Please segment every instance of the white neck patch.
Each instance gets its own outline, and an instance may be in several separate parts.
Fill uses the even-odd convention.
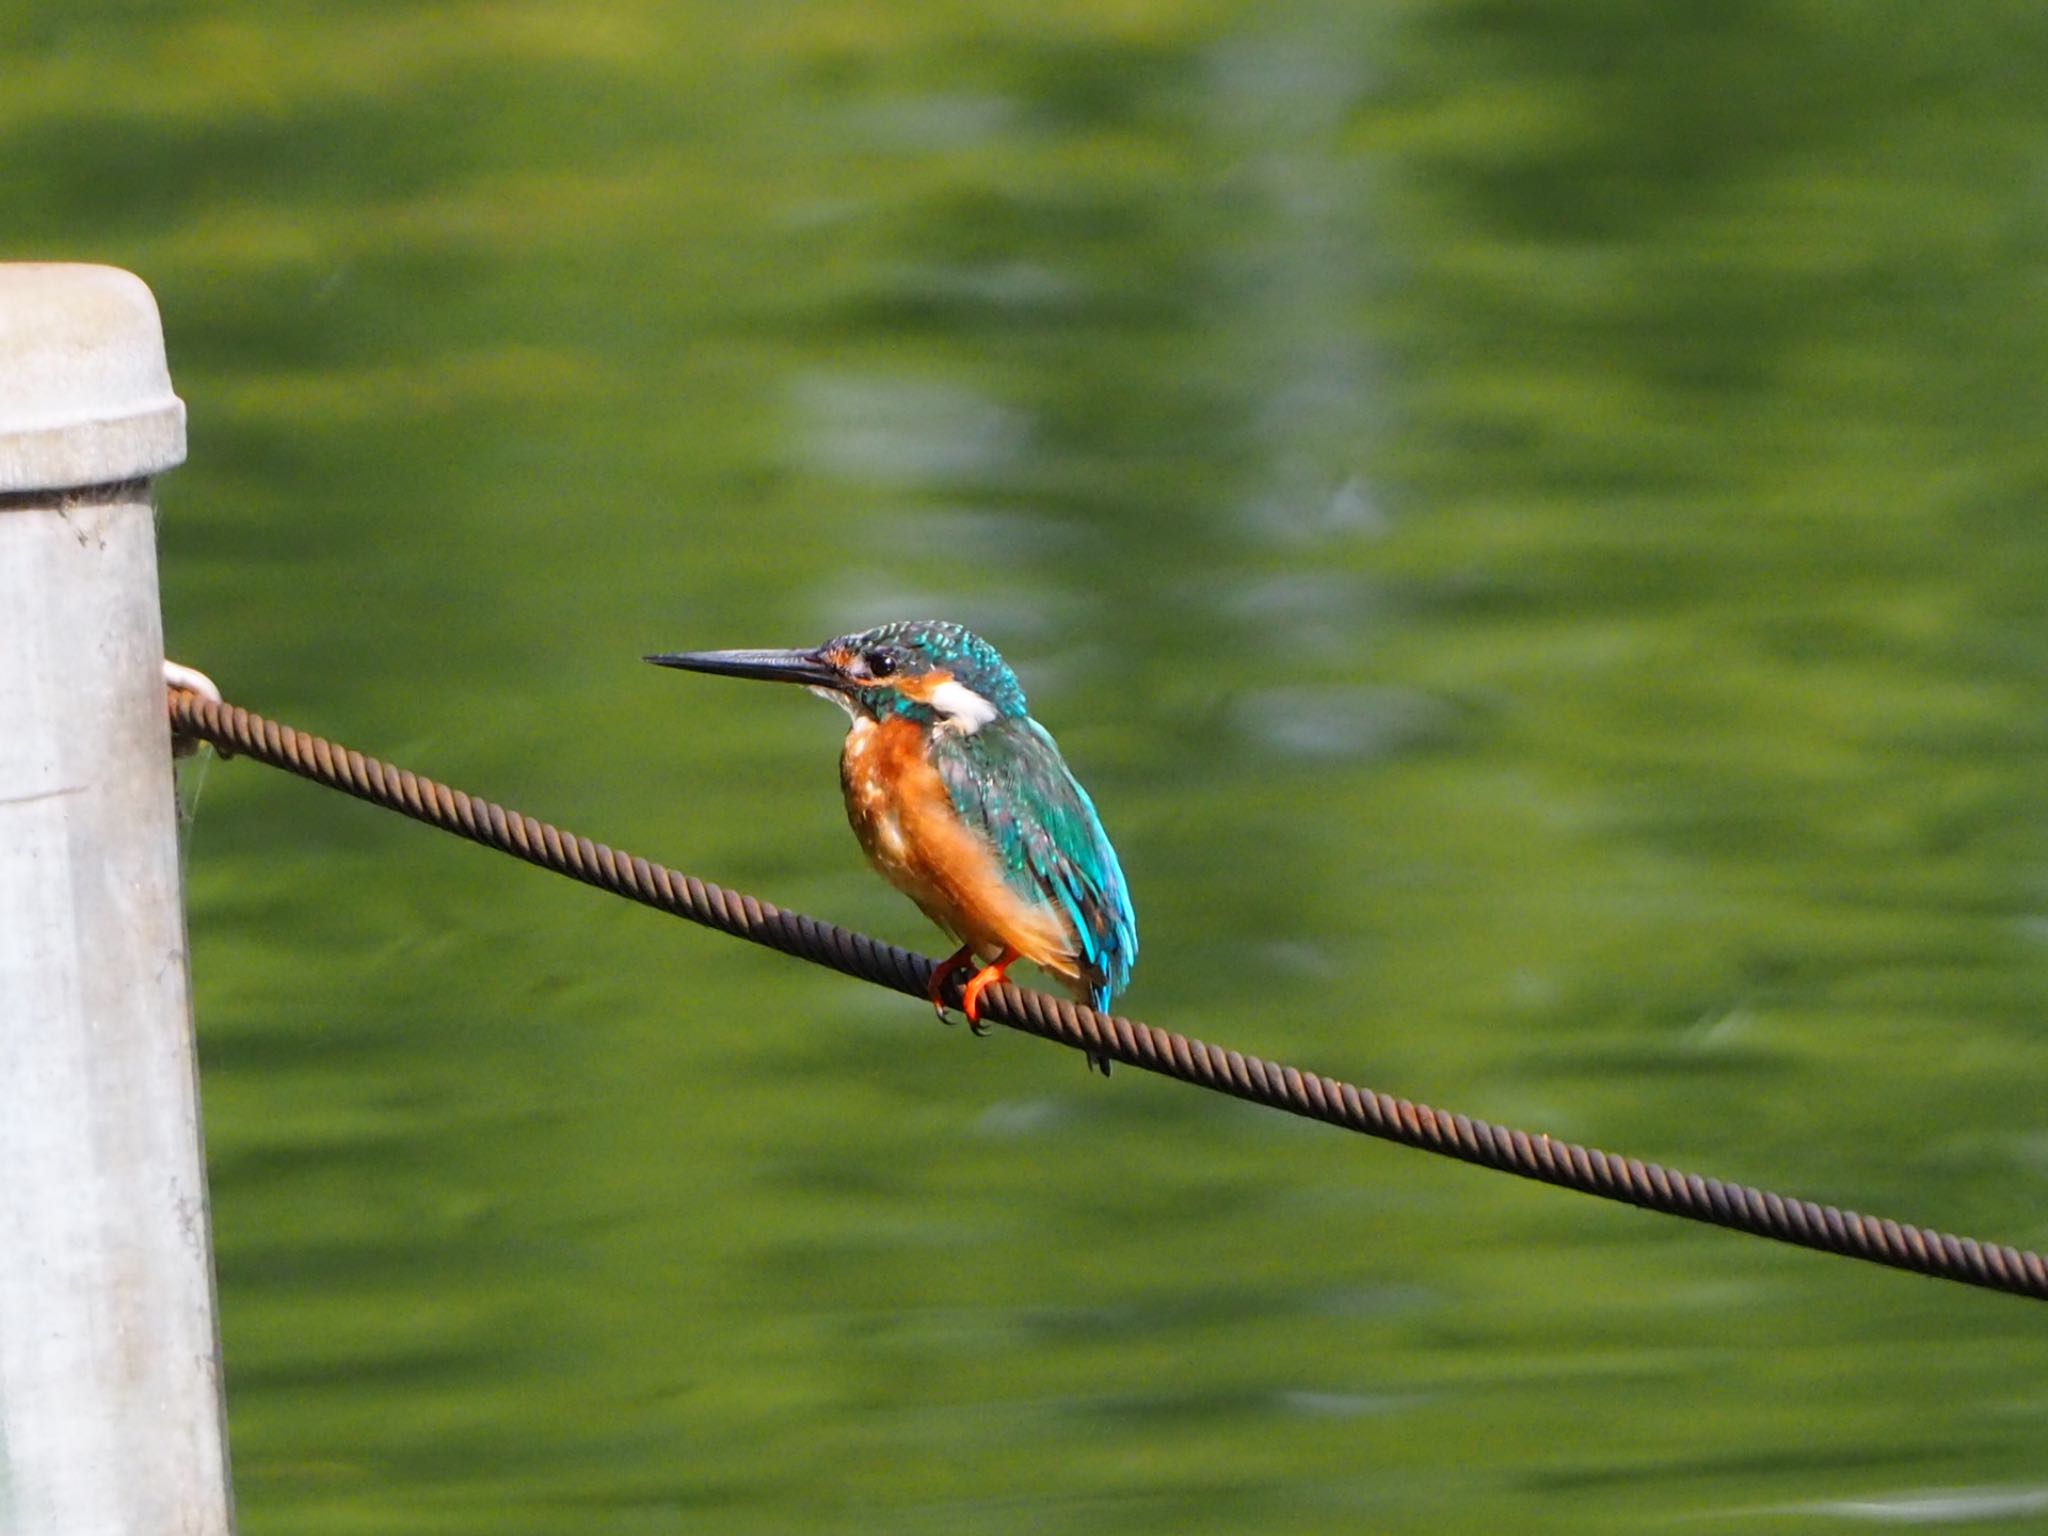
[[[933,689],[926,701],[962,734],[972,734],[998,718],[1000,711],[988,699],[956,680],[949,679]]]

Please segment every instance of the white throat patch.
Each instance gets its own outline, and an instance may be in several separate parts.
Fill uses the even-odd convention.
[[[842,709],[857,724],[862,723],[864,718],[856,704],[840,691],[820,686],[807,686],[806,691],[831,702]]]
[[[998,718],[1000,711],[988,699],[956,680],[949,679],[933,689],[926,701],[963,734],[972,734]]]

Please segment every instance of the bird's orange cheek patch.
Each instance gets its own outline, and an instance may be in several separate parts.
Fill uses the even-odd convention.
[[[898,692],[920,703],[931,703],[933,696],[940,687],[953,680],[953,673],[942,669],[922,674],[900,676],[890,680],[891,684]]]

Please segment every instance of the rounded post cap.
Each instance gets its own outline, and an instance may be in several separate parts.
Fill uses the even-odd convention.
[[[181,463],[185,456],[185,406],[172,391],[159,313],[149,287],[129,271],[94,264],[0,263],[0,492],[60,490],[146,478]]]

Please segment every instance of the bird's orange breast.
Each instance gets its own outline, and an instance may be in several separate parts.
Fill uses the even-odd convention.
[[[860,843],[879,872],[920,907],[938,926],[991,959],[1006,946],[1061,979],[1076,979],[1080,970],[1074,938],[1055,908],[1019,895],[1009,884],[991,845],[956,814],[942,778],[927,756],[923,729],[908,719],[856,720],[842,753],[842,783],[849,819]]]

